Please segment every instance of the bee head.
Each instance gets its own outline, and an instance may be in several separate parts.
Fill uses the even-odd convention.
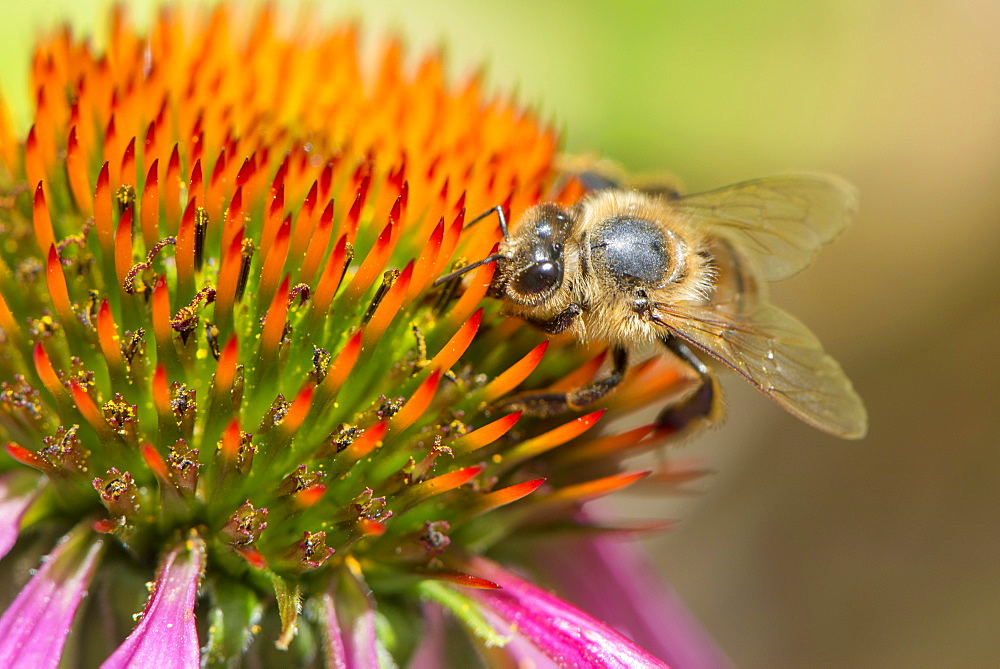
[[[570,215],[562,208],[555,204],[545,203],[528,210],[511,236],[504,241],[498,266],[497,284],[502,285],[502,296],[516,303],[527,306],[537,305],[550,298],[562,285],[564,273],[564,246],[571,223]]]

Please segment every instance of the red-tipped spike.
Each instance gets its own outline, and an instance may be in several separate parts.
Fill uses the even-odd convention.
[[[537,346],[520,360],[499,375],[485,387],[483,393],[485,401],[490,402],[504,395],[524,381],[539,364],[549,344],[549,340],[545,340]]]
[[[289,278],[286,276],[274,296],[267,312],[264,317],[264,321],[260,338],[261,352],[265,359],[270,359],[277,354],[278,347],[283,339],[287,316],[289,285]]]
[[[36,239],[41,250],[45,253],[51,247],[55,245],[55,239],[53,227],[51,219],[44,195],[43,182],[39,181],[34,192],[33,211],[33,225]]]
[[[347,257],[347,235],[342,235],[338,240],[328,260],[318,283],[313,299],[312,311],[320,317],[327,313],[334,296],[341,283],[346,269]]]
[[[321,384],[325,393],[333,397],[342,385],[353,368],[361,349],[363,332],[359,330],[350,338],[331,365]]]
[[[384,333],[390,323],[399,313],[407,295],[410,281],[412,276],[413,265],[412,260],[404,269],[395,282],[386,293],[364,330],[365,346],[372,346]]]
[[[478,331],[482,318],[483,311],[481,307],[466,321],[431,361],[431,365],[443,370],[448,370],[456,363],[471,343]]]
[[[428,241],[421,250],[421,254],[415,265],[413,282],[411,282],[410,295],[411,300],[416,299],[417,295],[422,291],[433,278],[433,272],[437,265],[441,249],[444,232],[444,224],[442,219],[435,227]]]
[[[519,411],[507,415],[465,435],[460,437],[449,445],[456,455],[465,454],[492,443],[504,435],[516,424],[523,413]]]
[[[179,147],[175,142],[168,163],[166,177],[163,188],[165,234],[170,235],[176,234],[178,224],[180,220],[182,202],[181,201],[181,181]]]
[[[386,433],[388,426],[388,420],[383,420],[365,430],[363,434],[358,437],[338,456],[338,461],[341,460],[348,463],[357,461],[365,457],[375,449],[381,442]]]
[[[577,418],[563,425],[531,439],[522,442],[505,453],[504,458],[505,463],[509,464],[531,458],[567,442],[588,430],[602,417],[606,410],[602,409]]]
[[[496,590],[503,589],[500,585],[479,577],[459,572],[435,572],[431,574],[427,574],[428,577],[447,582],[458,586],[479,589]]]
[[[485,466],[477,465],[458,469],[414,485],[401,494],[404,500],[404,506],[408,508],[422,501],[459,487],[470,481],[484,470]]]
[[[441,374],[441,369],[435,369],[422,383],[403,407],[393,417],[391,423],[392,430],[401,432],[417,422],[427,409],[433,398],[438,386]]]
[[[393,235],[393,224],[390,220],[377,239],[373,247],[365,258],[346,290],[348,297],[351,301],[358,301],[372,284],[377,276],[383,271],[392,251],[391,242]]]
[[[100,246],[108,258],[113,257],[114,239],[114,229],[112,217],[112,202],[109,182],[110,180],[108,163],[105,162],[99,174],[94,197],[94,210],[95,225]]]
[[[623,473],[558,489],[545,498],[545,502],[574,502],[587,501],[602,497],[627,487],[650,474],[650,470],[634,473]]]
[[[221,352],[218,358],[216,372],[213,381],[214,386],[218,392],[224,392],[229,390],[232,386],[236,372],[238,360],[238,343],[236,335],[232,335]]]
[[[89,217],[93,212],[93,200],[91,187],[87,173],[86,158],[80,148],[77,133],[77,127],[73,126],[70,132],[67,144],[66,169],[72,195],[78,211],[85,217]]]
[[[326,486],[321,484],[317,484],[299,491],[294,494],[294,501],[297,508],[304,510],[310,508],[319,502],[325,494],[326,490]]]
[[[264,261],[258,286],[258,299],[269,299],[276,287],[286,261],[291,231],[291,214],[284,219],[280,227],[274,243],[271,247]]]
[[[319,223],[315,233],[310,236],[305,256],[299,274],[299,281],[306,283],[312,283],[327,248],[332,231],[332,224],[334,212],[334,201],[330,200],[320,216]]]
[[[104,298],[100,304],[97,321],[97,330],[99,343],[103,354],[110,368],[124,370],[124,362],[121,352],[117,330],[108,300]]]
[[[129,207],[122,213],[116,230],[115,241],[115,268],[119,286],[125,283],[133,263],[133,238],[132,234],[133,208]]]
[[[71,305],[65,277],[61,265],[60,259],[55,247],[51,245],[48,249],[48,255],[46,276],[49,294],[55,310],[65,327],[70,327],[75,319]]]
[[[13,442],[6,443],[6,450],[11,457],[18,462],[25,465],[47,474],[54,474],[59,471],[47,461],[36,453],[25,448]]]
[[[159,207],[158,160],[154,160],[148,170],[143,189],[140,214],[143,241],[146,249],[150,249],[159,240]]]
[[[472,515],[478,515],[521,499],[536,491],[547,479],[535,479],[483,494],[471,502],[470,507],[465,510]]]

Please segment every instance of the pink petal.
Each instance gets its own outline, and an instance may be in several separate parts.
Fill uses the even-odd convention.
[[[24,514],[40,493],[44,479],[30,472],[17,471],[8,473],[0,476],[0,558],[6,555],[15,543],[20,529],[20,524]]]
[[[509,629],[509,635],[517,635],[528,640],[557,665],[572,667],[614,667],[627,668],[668,666],[606,625],[551,594],[514,576],[499,566],[482,558],[476,558],[470,561],[469,572],[503,586],[501,590],[471,589],[465,592],[483,606],[483,613],[492,620]]]
[[[446,667],[445,636],[445,628],[444,613],[440,607],[429,602],[424,602],[421,607],[424,626],[421,632],[421,639],[409,662],[409,669],[428,669],[432,667]]]
[[[195,623],[194,606],[205,559],[205,545],[200,538],[194,534],[190,540],[179,545],[163,558],[150,596],[146,604],[142,619],[121,646],[101,665],[103,669],[113,669],[128,667],[155,667],[165,669],[187,667],[195,669],[200,665],[199,645]]]
[[[326,652],[328,665],[340,669],[375,669],[384,665],[382,660],[388,657],[388,653],[377,636],[374,600],[360,570],[349,565],[342,572],[335,593],[323,595],[323,611],[324,625],[327,638]]]
[[[613,538],[577,538],[545,546],[538,564],[553,566],[545,571],[558,591],[573,603],[611,625],[673,666],[712,669],[733,665],[688,612],[674,592],[665,586],[655,574],[634,541],[620,540]]]
[[[93,540],[89,532],[78,532],[63,539],[19,594],[0,619],[0,667],[58,667],[64,644],[78,606],[87,589],[102,546],[101,540]]]

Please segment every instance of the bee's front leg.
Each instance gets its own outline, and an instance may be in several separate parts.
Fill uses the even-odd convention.
[[[682,341],[670,333],[660,337],[661,343],[675,356],[694,370],[699,378],[699,386],[689,395],[678,402],[667,407],[657,416],[656,426],[669,428],[673,433],[699,427],[701,423],[712,423],[720,417],[722,412],[721,399],[717,380],[710,368]]]
[[[620,383],[628,364],[628,355],[625,349],[615,348],[612,353],[613,368],[608,375],[571,391],[562,393],[527,393],[500,401],[489,408],[489,413],[498,413],[520,411],[533,416],[551,416],[584,408],[598,401]]]
[[[567,307],[550,319],[546,320],[541,320],[529,318],[525,319],[534,326],[549,334],[554,335],[562,333],[569,329],[576,321],[582,312],[582,307],[576,303],[570,303]]]

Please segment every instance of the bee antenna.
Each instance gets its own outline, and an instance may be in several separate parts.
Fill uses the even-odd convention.
[[[432,285],[436,287],[464,274],[483,265],[494,262],[507,256],[497,253],[457,269],[448,274],[438,278]]]
[[[506,217],[502,205],[498,205],[491,208],[469,221],[464,228],[468,228],[486,218],[495,212],[498,216],[501,230],[505,240],[509,239],[509,235]]]

